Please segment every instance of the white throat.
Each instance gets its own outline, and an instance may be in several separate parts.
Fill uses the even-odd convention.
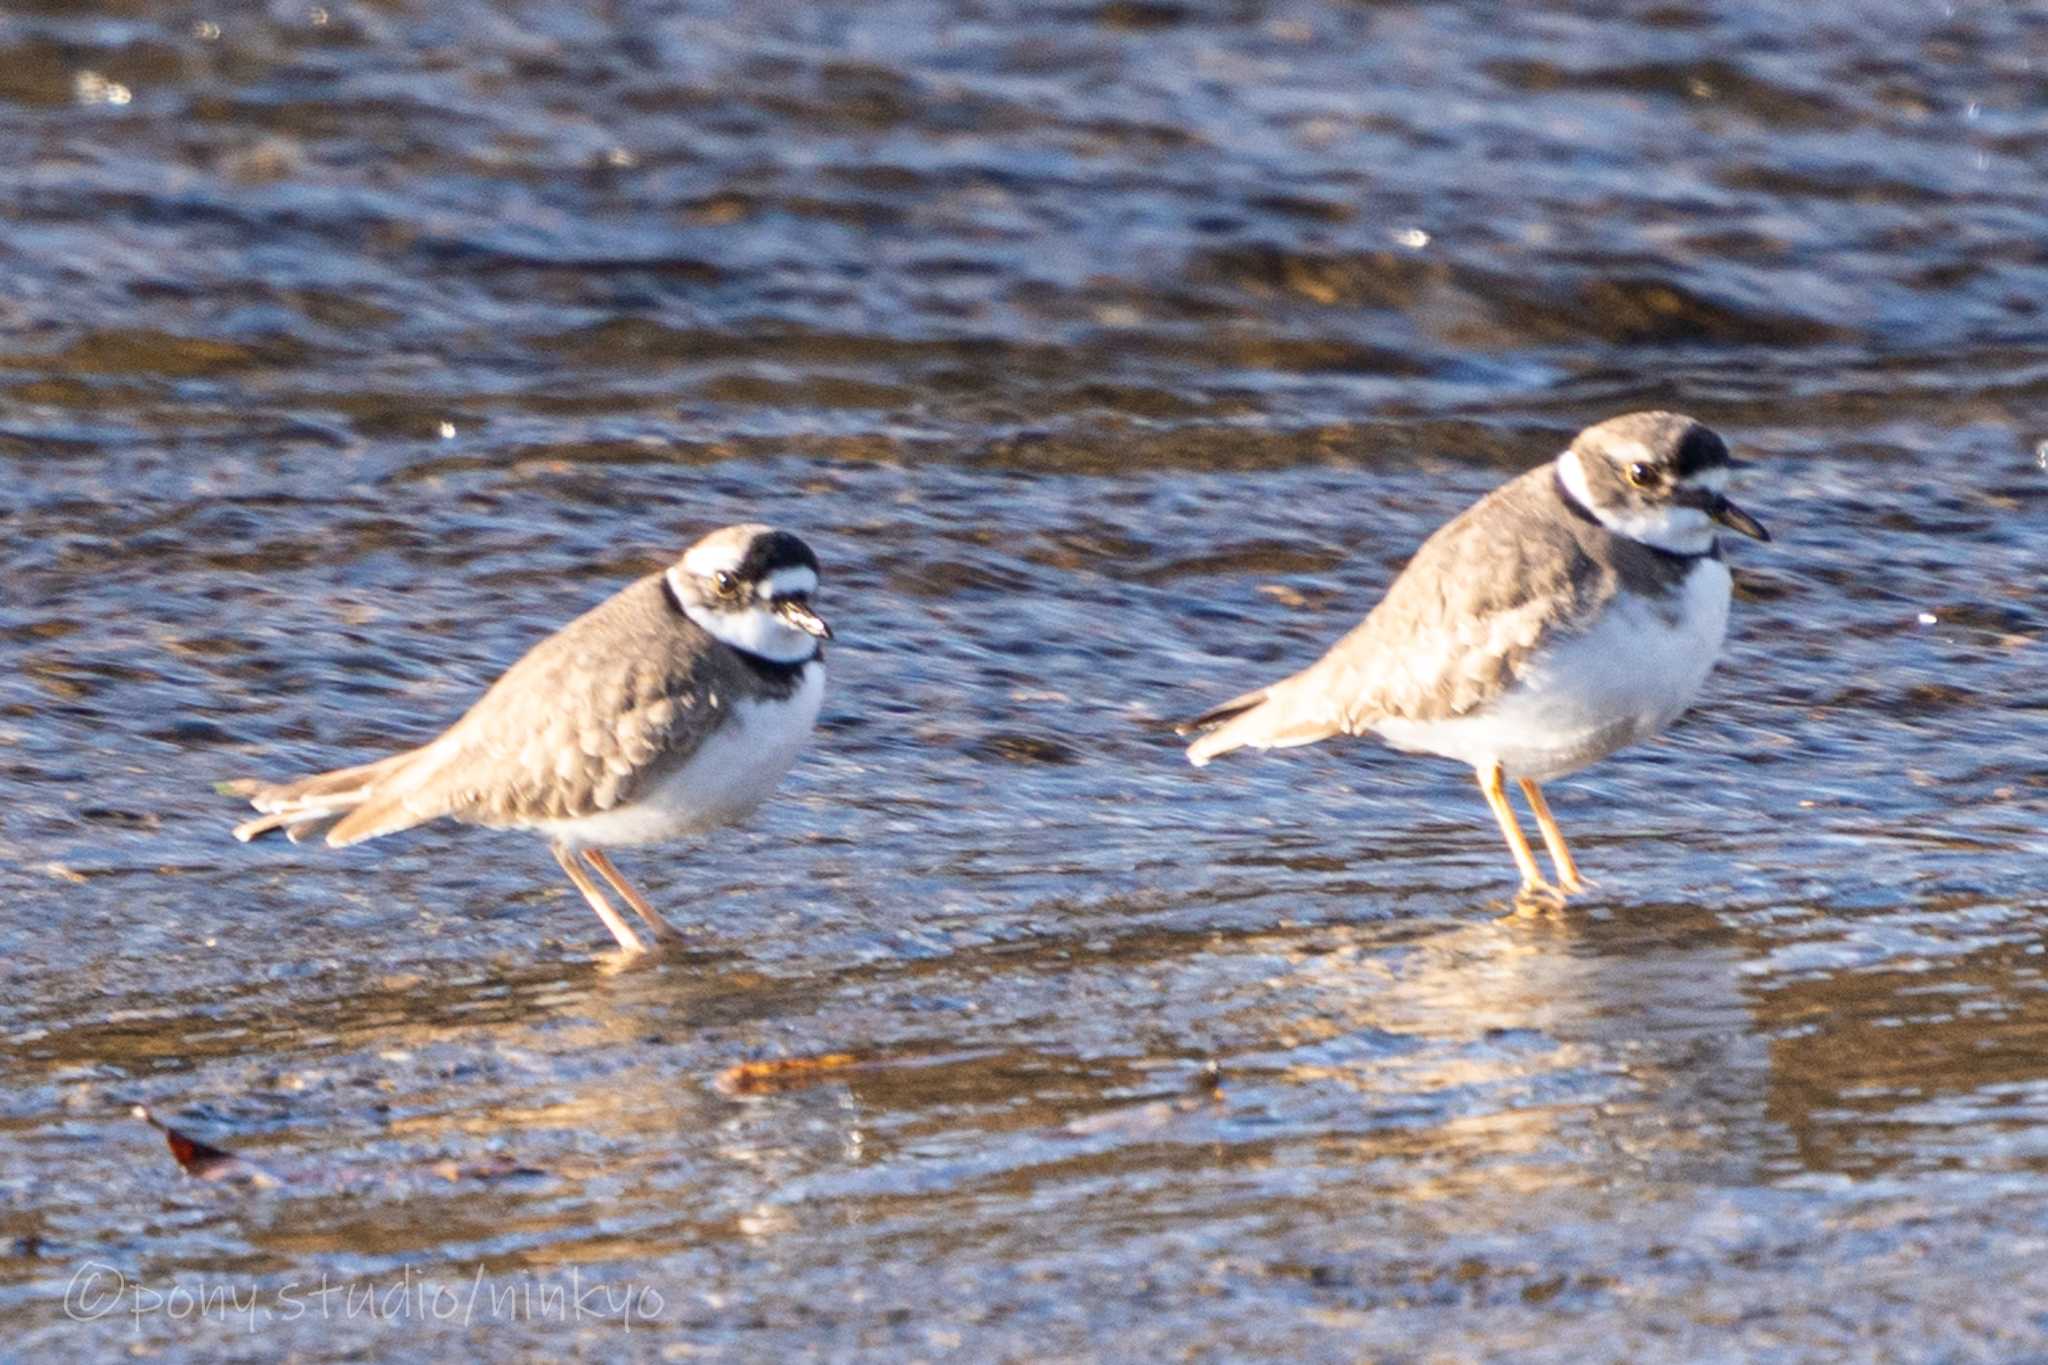
[[[812,659],[818,652],[818,641],[810,635],[787,624],[766,602],[757,600],[728,611],[718,611],[694,601],[686,589],[680,565],[666,570],[670,592],[692,621],[729,647],[781,664],[796,664]]]
[[[1684,555],[1701,555],[1713,550],[1716,526],[1701,509],[1669,505],[1650,509],[1613,509],[1601,507],[1591,495],[1578,451],[1568,449],[1556,462],[1559,477],[1569,497],[1604,526],[1619,535],[1668,552]],[[1702,473],[1697,482],[1718,491],[1719,483],[1725,483],[1726,470],[1714,469]]]

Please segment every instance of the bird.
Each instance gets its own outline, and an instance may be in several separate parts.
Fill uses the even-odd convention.
[[[1469,763],[1521,875],[1518,899],[1561,900],[1588,889],[1540,787],[1665,729],[1692,703],[1723,645],[1733,588],[1717,529],[1769,542],[1767,528],[1725,495],[1735,463],[1723,438],[1694,418],[1661,410],[1619,415],[1582,430],[1557,457],[1498,487],[1428,537],[1364,620],[1303,671],[1220,704],[1177,727],[1196,767],[1234,749],[1288,749],[1336,736],[1376,735],[1394,748]],[[1547,883],[1506,793],[1510,779],[1519,785],[1540,830],[1557,882]]]
[[[810,603],[820,579],[819,561],[808,545],[790,532],[751,522],[711,531],[666,569],[640,578],[529,649],[444,733],[421,746],[366,763],[282,782],[242,779],[223,785],[261,813],[232,830],[244,842],[281,829],[294,843],[321,834],[333,848],[353,845],[443,818],[470,825],[536,831],[548,839],[554,857],[627,956],[649,952],[647,942],[607,899],[589,873],[599,874],[658,940],[682,937],[618,871],[606,850],[707,831],[743,819],[772,793],[814,730],[826,683],[823,644],[833,633]]]

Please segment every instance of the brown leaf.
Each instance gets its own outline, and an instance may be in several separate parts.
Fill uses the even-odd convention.
[[[852,1053],[840,1052],[807,1057],[792,1057],[743,1062],[727,1068],[714,1081],[715,1088],[726,1094],[749,1094],[772,1093],[805,1087],[826,1078],[825,1074],[870,1065],[871,1060]]]
[[[146,1106],[136,1105],[131,1112],[163,1133],[172,1156],[187,1174],[202,1181],[244,1184],[261,1188],[271,1188],[280,1183],[274,1176],[230,1152],[199,1141],[158,1119]]]
[[[549,1174],[545,1170],[521,1164],[507,1156],[499,1156],[483,1162],[459,1163],[451,1158],[434,1163],[430,1169],[434,1174],[451,1183],[476,1180],[485,1181],[521,1177],[540,1177]]]

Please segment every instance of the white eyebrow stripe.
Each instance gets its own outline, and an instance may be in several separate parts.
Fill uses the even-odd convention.
[[[766,599],[808,595],[815,592],[819,582],[817,572],[806,565],[796,565],[779,569],[769,576],[759,587],[758,594]]]

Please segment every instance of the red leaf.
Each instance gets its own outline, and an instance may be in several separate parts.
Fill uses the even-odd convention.
[[[136,1105],[131,1112],[163,1133],[172,1156],[186,1173],[201,1181],[238,1183],[267,1188],[279,1184],[278,1180],[267,1172],[232,1153],[199,1141],[160,1120],[145,1106]]]

